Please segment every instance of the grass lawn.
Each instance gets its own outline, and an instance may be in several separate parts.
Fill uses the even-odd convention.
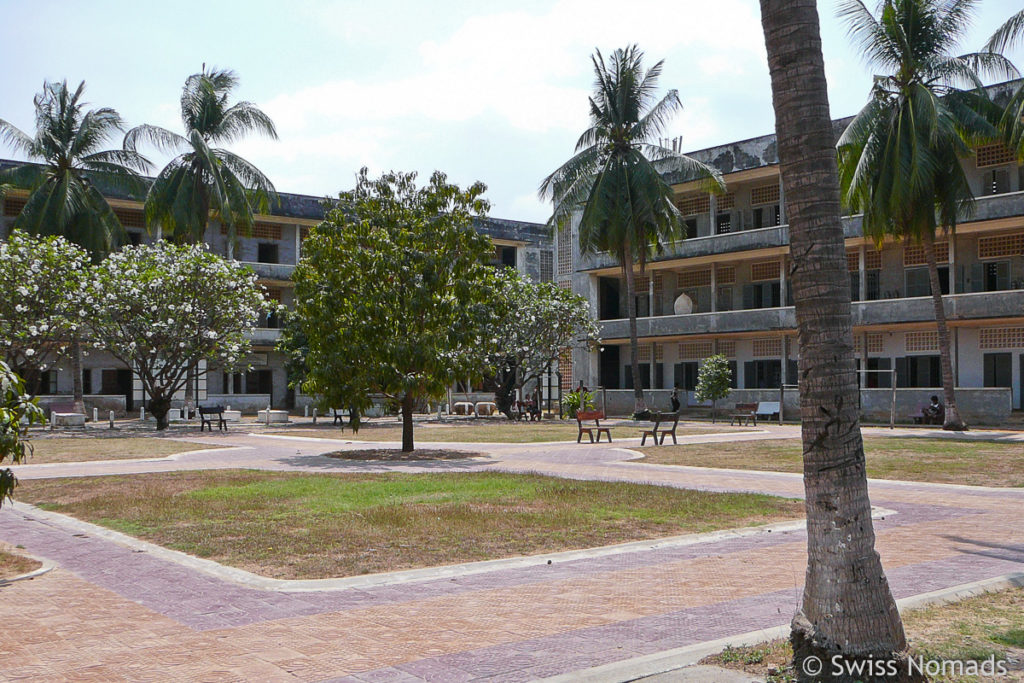
[[[1024,680],[1024,671],[1021,663],[1024,659],[1024,589],[1011,589],[970,598],[959,602],[906,611],[902,617],[913,657],[921,656],[926,660],[967,660],[982,661],[994,655],[997,660],[1012,658],[1017,664],[1008,665],[1009,675],[995,680]],[[792,655],[788,641],[778,640],[752,647],[730,648],[701,662],[742,670],[773,682],[796,680],[789,665]],[[935,681],[978,680],[971,678],[939,678]]]
[[[575,420],[560,421],[524,422],[499,421],[491,422],[474,421],[440,425],[432,423],[416,425],[414,434],[416,441],[431,442],[471,442],[526,443],[553,441],[576,441],[578,430]],[[365,424],[356,434],[347,428],[342,432],[340,428],[329,425],[321,427],[306,427],[270,432],[277,435],[334,438],[369,441],[401,441],[401,426],[392,424]],[[677,436],[740,431],[750,431],[740,428],[700,423],[681,423],[677,432]],[[614,425],[610,425],[614,439],[640,437],[642,429],[631,425]]]
[[[577,481],[534,475],[495,473],[388,474],[333,475],[222,470],[23,481],[18,490],[19,500],[84,519],[170,547],[267,576],[290,579],[336,577],[599,546],[621,542],[753,525],[803,517],[803,502],[764,495],[715,493],[622,483]]]
[[[1024,444],[909,437],[865,437],[867,476],[875,478],[1006,487],[1024,486]],[[802,448],[799,438],[651,447],[640,449],[646,456],[643,462],[660,464],[796,472],[802,472]]]
[[[101,460],[126,459],[135,459],[163,457],[177,453],[212,448],[207,445],[170,440],[156,437],[58,437],[54,438],[33,438],[30,442],[34,451],[24,464],[62,463]]]
[[[29,558],[0,549],[0,580],[5,579],[9,579],[34,570],[40,567],[41,563],[36,560]]]

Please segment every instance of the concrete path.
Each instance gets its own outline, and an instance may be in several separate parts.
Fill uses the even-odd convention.
[[[254,588],[213,572],[199,570],[52,516],[6,507],[0,513],[0,539],[57,562],[58,568],[42,577],[0,588],[0,620],[9,636],[0,640],[1,680],[164,680],[529,681],[573,672],[787,623],[798,606],[805,561],[805,536],[800,528],[678,544],[652,544],[619,551],[456,575],[442,572],[399,583],[384,578],[355,587],[297,592]],[[175,455],[167,459],[18,467],[19,478],[51,477],[233,467],[330,472],[369,471],[471,471],[493,468],[578,478],[647,482],[688,488],[753,491],[801,497],[803,483],[798,475],[649,465],[633,460],[636,441],[596,444],[438,445],[486,452],[487,457],[467,461],[385,465],[324,459],[319,453],[366,444],[234,434],[197,439],[223,449]],[[876,521],[878,547],[897,598],[1020,571],[1024,562],[1024,490],[871,481],[872,504],[896,512]],[[796,427],[772,427],[760,434],[700,435],[684,440],[705,441],[794,436]]]

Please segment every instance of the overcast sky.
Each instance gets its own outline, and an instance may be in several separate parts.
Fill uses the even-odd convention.
[[[32,132],[32,98],[46,79],[86,80],[89,103],[117,108],[130,125],[146,122],[181,131],[178,100],[184,79],[205,64],[234,69],[242,79],[237,95],[262,107],[277,124],[280,141],[249,139],[232,148],[267,173],[280,191],[324,195],[352,187],[355,172],[365,164],[375,173],[387,170],[443,171],[461,185],[480,180],[487,183],[495,217],[545,221],[549,209],[535,195],[541,179],[569,157],[587,121],[587,97],[593,84],[590,56],[596,47],[606,54],[633,41],[646,51],[649,61],[666,60],[661,86],[678,90],[685,109],[669,126],[669,137],[682,136],[687,151],[773,132],[770,86],[756,0],[677,0],[670,2],[584,0],[495,2],[480,0],[341,2],[268,1],[76,2],[0,0],[0,56],[0,117]],[[865,99],[871,79],[835,16],[835,1],[819,2],[832,117],[853,114]],[[1020,0],[983,1],[966,48],[976,49],[1007,16],[1020,9]],[[1024,66],[1024,50],[1011,56]],[[11,149],[0,148],[0,156],[13,157]]]

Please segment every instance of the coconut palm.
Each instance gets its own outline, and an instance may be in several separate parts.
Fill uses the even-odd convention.
[[[860,0],[844,0],[838,12],[868,63],[886,74],[875,77],[869,102],[853,119],[838,142],[840,176],[844,200],[851,209],[862,211],[864,232],[880,244],[886,236],[924,245],[937,328],[943,389],[946,403],[944,429],[965,430],[956,405],[949,339],[934,247],[936,232],[954,233],[959,217],[971,211],[975,200],[960,160],[970,155],[972,147],[997,137],[998,132],[992,122],[995,109],[983,86],[983,77],[1015,77],[1017,69],[1000,53],[984,52],[957,55],[953,52],[966,32],[974,10],[975,0],[884,0],[877,19]]]
[[[832,676],[827,668],[835,655],[863,660],[869,657],[889,659],[905,650],[905,638],[897,609],[875,548],[857,398],[859,390],[854,361],[851,312],[835,153],[815,0],[760,0],[762,20],[772,86],[781,177],[787,204],[790,237],[791,271],[799,339],[800,397],[807,524],[808,563],[800,612],[793,618],[791,639],[798,680],[851,680],[843,676]],[[815,670],[813,655],[825,667]]]
[[[238,76],[231,70],[206,69],[204,64],[203,72],[188,76],[180,100],[184,136],[156,126],[141,125],[130,130],[124,138],[125,150],[135,150],[141,142],[149,142],[162,152],[179,153],[159,173],[147,194],[145,206],[147,225],[160,227],[164,235],[180,242],[197,242],[202,240],[211,215],[228,228],[229,244],[233,244],[237,231],[247,232],[252,227],[254,209],[262,213],[269,213],[270,201],[276,199],[275,187],[262,172],[249,162],[224,148],[213,146],[235,142],[251,133],[259,133],[276,140],[277,134],[272,120],[254,104],[244,101],[229,105],[229,96],[238,83]]]
[[[98,261],[123,243],[125,232],[105,196],[111,194],[143,195],[146,183],[140,174],[149,168],[149,162],[134,150],[103,149],[110,139],[124,130],[123,119],[111,108],[84,109],[88,105],[81,101],[85,86],[84,80],[73,93],[65,82],[44,82],[43,91],[34,98],[36,114],[36,132],[33,138],[0,118],[0,140],[34,161],[6,171],[2,179],[12,185],[30,191],[26,203],[11,227],[36,235],[60,235],[89,251],[94,260]],[[80,341],[73,338],[71,348],[73,398],[76,410],[84,412]]]
[[[644,53],[635,45],[615,51],[607,64],[598,50],[592,58],[595,77],[594,92],[590,99],[590,126],[578,139],[574,156],[545,179],[540,186],[540,196],[555,203],[549,226],[560,231],[578,214],[580,253],[610,252],[620,263],[626,284],[631,348],[630,359],[634,388],[636,413],[646,410],[638,364],[634,269],[637,263],[642,273],[649,257],[665,243],[685,238],[681,217],[673,202],[673,192],[655,164],[668,163],[691,179],[699,180],[707,191],[719,191],[724,188],[718,171],[690,157],[678,154],[656,143],[670,117],[682,107],[676,89],[657,99],[657,82],[662,70],[662,60],[646,70],[643,65]]]
[[[1024,84],[1018,84],[1016,91],[1012,94],[1004,109],[1000,122],[1000,129],[1009,148],[1016,150],[1019,159],[1024,160]],[[1016,46],[1024,41],[1024,9],[1009,18],[993,35],[986,44],[985,48],[992,52],[1001,52]]]

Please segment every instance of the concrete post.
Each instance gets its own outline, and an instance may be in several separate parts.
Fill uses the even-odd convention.
[[[715,313],[717,312],[717,263],[713,262],[711,265],[711,270],[710,281],[711,291],[710,312]]]
[[[864,245],[859,246],[858,259],[859,287],[858,294],[858,301],[867,301],[866,264],[866,246]]]
[[[309,417],[309,406],[308,404],[304,406],[304,417]]]
[[[140,410],[140,421],[145,421],[145,407],[141,405]]]
[[[115,417],[114,415],[114,411],[110,410],[112,411],[109,411],[109,427],[110,429],[114,429],[114,421]]]
[[[787,290],[786,254],[782,254],[779,260],[779,264],[780,306],[785,307],[788,301]]]
[[[956,263],[955,234],[950,234],[948,241],[948,291],[952,294],[956,294],[956,282],[955,273]]]
[[[312,421],[314,425],[317,423],[317,410],[315,406],[312,410]]]
[[[785,192],[780,173],[779,180],[779,202],[780,224],[784,225],[788,224],[785,200]]]
[[[715,194],[710,194],[709,205],[710,235],[717,235],[717,199]]]
[[[98,408],[94,406],[93,411],[92,421],[95,422],[93,423],[98,422]]]

